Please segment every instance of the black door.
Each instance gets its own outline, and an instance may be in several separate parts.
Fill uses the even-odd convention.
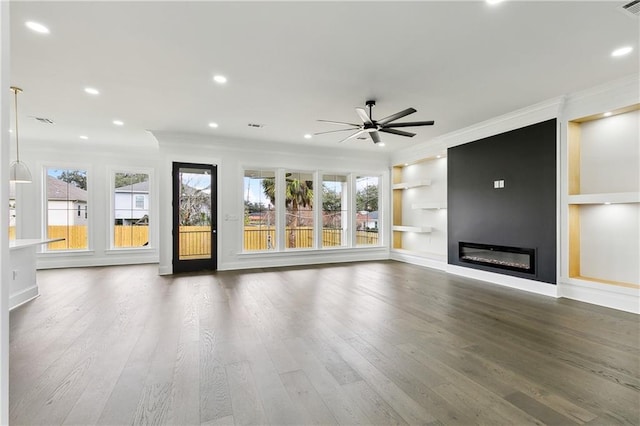
[[[217,168],[213,165],[173,162],[173,273],[203,270],[215,270],[217,266]]]

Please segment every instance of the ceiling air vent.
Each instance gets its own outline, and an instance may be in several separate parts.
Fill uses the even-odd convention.
[[[55,124],[53,120],[46,118],[40,117],[36,117],[34,116],[30,118],[32,118],[44,124]]]
[[[629,16],[635,17],[639,17],[640,15],[640,0],[634,0],[621,6],[619,8],[622,12]]]
[[[257,128],[261,128],[265,126],[264,124],[250,123],[248,123],[248,127]]]

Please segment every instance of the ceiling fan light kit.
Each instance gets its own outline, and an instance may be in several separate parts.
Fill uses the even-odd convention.
[[[356,131],[337,143],[341,143],[353,138],[361,139],[359,136],[367,133],[375,145],[381,142],[379,132],[387,133],[407,137],[412,137],[416,135],[415,133],[395,129],[399,127],[413,127],[433,125],[435,121],[418,121],[414,122],[392,123],[396,120],[417,112],[415,108],[409,108],[378,120],[373,120],[372,110],[376,104],[376,100],[366,100],[365,105],[369,110],[368,114],[364,108],[359,107],[355,109],[363,124],[326,120],[319,120],[317,121],[337,125],[346,126],[348,128],[315,133],[315,135],[346,131]]]

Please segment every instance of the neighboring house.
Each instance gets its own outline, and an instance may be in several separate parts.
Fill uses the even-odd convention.
[[[87,191],[76,186],[51,176],[47,176],[47,185],[48,217],[47,222],[48,226],[63,226],[86,225],[88,221]]]
[[[147,181],[115,188],[114,193],[114,203],[115,225],[148,225],[149,210],[149,182]]]
[[[378,225],[379,218],[378,217],[378,211],[368,212],[362,211],[357,213],[356,218],[356,224],[358,230],[377,230],[379,226]]]

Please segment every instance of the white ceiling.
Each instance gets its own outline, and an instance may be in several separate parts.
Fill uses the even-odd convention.
[[[156,140],[145,129],[331,147],[394,151],[541,101],[639,72],[639,20],[618,10],[623,1],[592,2],[508,1],[492,7],[484,2],[72,2],[15,2],[11,2],[11,83],[25,89],[20,97],[21,141],[73,142],[115,146],[153,146]],[[373,116],[378,119],[411,106],[419,111],[399,121],[436,120],[436,126],[413,128],[418,135],[411,139],[381,133],[386,147],[376,147],[368,140],[338,144],[341,133],[304,139],[303,134],[338,129],[317,119],[358,122],[354,107],[363,106],[366,99],[378,100]],[[50,35],[36,34],[23,25],[30,19],[50,27]],[[613,49],[626,45],[634,46],[632,54],[617,59],[610,56]],[[211,81],[214,73],[228,76],[228,83],[222,86]],[[100,96],[88,96],[83,90],[87,85],[101,90]],[[55,125],[42,124],[27,116],[45,117],[55,121]],[[126,122],[122,128],[112,125],[114,118]],[[249,128],[248,123],[265,124],[261,129]],[[210,121],[219,122],[219,129],[208,128]],[[89,141],[79,141],[79,135],[89,135]]]

